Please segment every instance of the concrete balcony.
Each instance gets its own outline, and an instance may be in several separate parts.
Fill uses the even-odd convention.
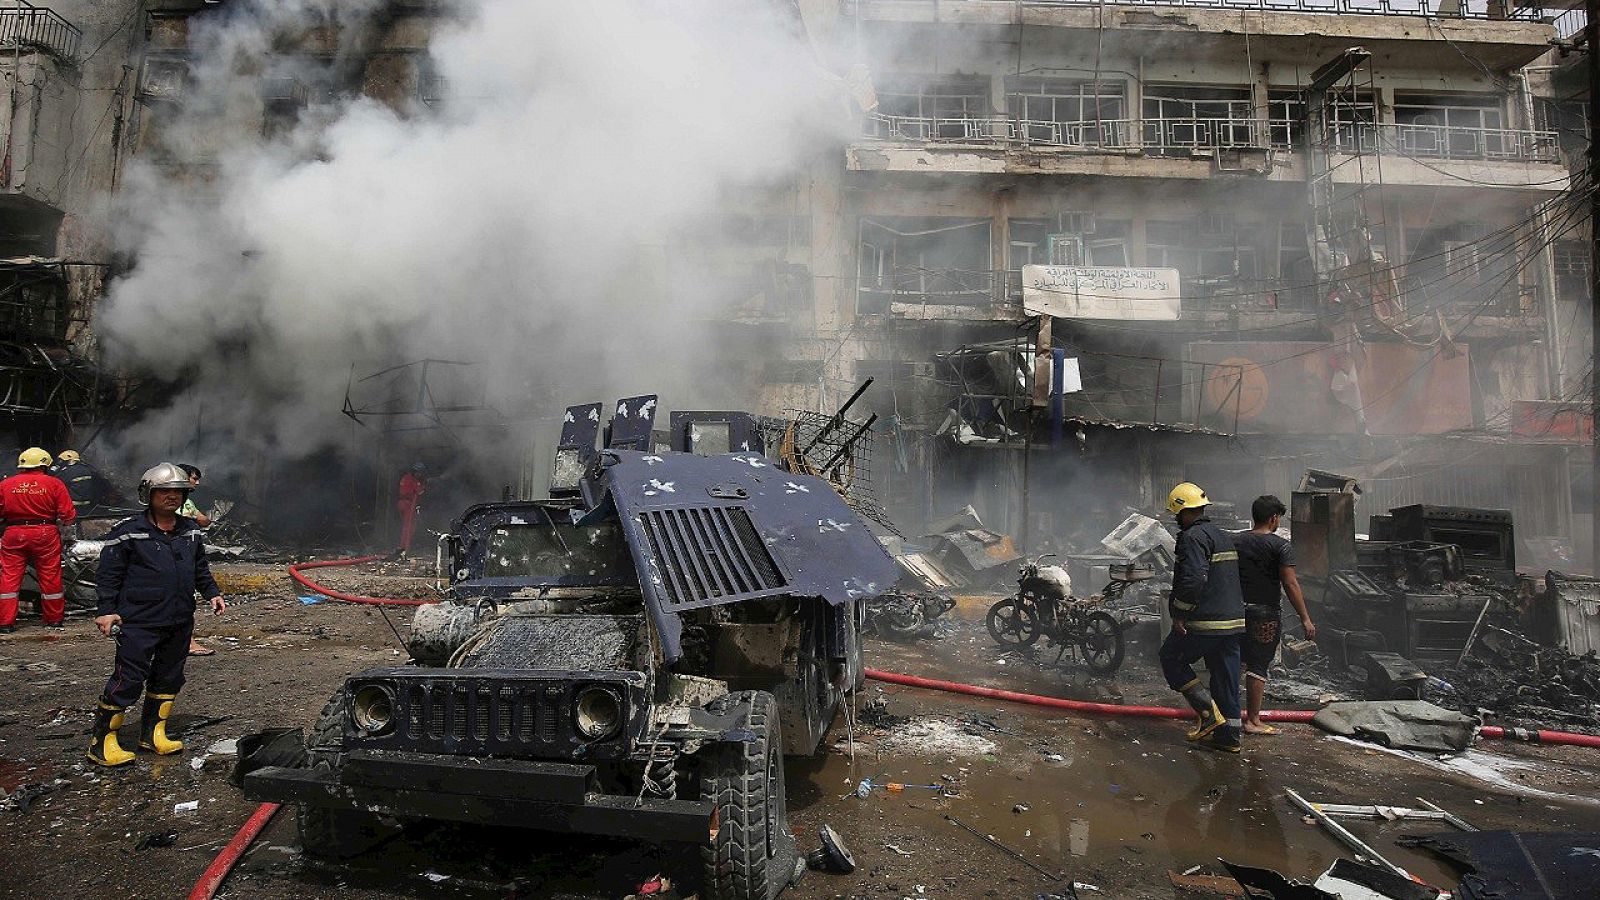
[[[1365,46],[1380,60],[1423,69],[1460,65],[1462,50],[1496,71],[1524,66],[1546,52],[1557,33],[1541,7],[1510,2],[1463,3],[1455,10],[1441,11],[1442,0],[1120,0],[1103,4],[1088,0],[906,0],[845,0],[841,11],[846,20],[869,32],[914,33],[953,27],[1007,41],[1005,30],[1020,27],[1058,30],[1065,38],[1078,31],[1099,40],[1103,29],[1107,49],[1137,50],[1159,32],[1181,33],[1186,51],[1242,48],[1242,33],[1258,41],[1275,42],[1308,60],[1324,60],[1355,44]],[[1435,22],[1448,22],[1449,40],[1440,40]]]
[[[0,10],[0,47],[25,51],[35,50],[49,53],[70,61],[76,56],[82,41],[81,30],[51,10],[37,7],[25,0],[18,0],[13,6]]]
[[[873,113],[863,120],[863,140],[847,148],[847,168],[853,171],[959,174],[1042,174],[1203,179],[1219,175],[1254,175],[1273,181],[1304,181],[1303,154],[1296,153],[1299,125],[1287,120],[1206,119],[1127,119],[1075,122],[1033,121],[1000,116],[947,118],[895,116]],[[1494,186],[1561,191],[1566,174],[1556,132],[1405,124],[1350,127],[1335,133],[1329,147],[1335,182],[1350,182],[1363,177],[1362,167],[1340,165],[1359,153],[1382,158],[1384,183],[1432,186]]]

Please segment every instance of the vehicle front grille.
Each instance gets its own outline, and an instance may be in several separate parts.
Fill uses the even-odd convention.
[[[682,609],[781,592],[787,583],[742,506],[648,509],[640,514],[642,527],[661,572],[661,590],[670,608]]]
[[[581,755],[598,759],[627,754],[628,741],[646,709],[638,673],[618,673],[623,679],[577,673],[555,677],[542,677],[500,670],[479,671],[469,676],[445,669],[450,674],[418,675],[414,671],[396,670],[351,682],[351,695],[364,683],[382,683],[393,690],[394,727],[383,734],[368,734],[353,730],[348,733],[353,746],[435,753],[566,758]],[[572,713],[577,692],[596,683],[613,686],[624,697],[624,728],[616,735],[592,741],[579,736],[574,726]]]

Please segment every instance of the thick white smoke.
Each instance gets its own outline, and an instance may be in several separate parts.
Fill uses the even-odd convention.
[[[180,111],[150,125],[177,156],[212,159],[215,178],[201,186],[136,156],[125,184],[116,231],[137,266],[113,285],[99,327],[113,364],[137,370],[195,373],[193,393],[164,414],[153,414],[121,441],[128,455],[161,456],[204,410],[208,446],[280,446],[285,453],[309,453],[335,436],[348,374],[420,357],[479,360],[491,375],[491,398],[502,405],[537,391],[570,403],[659,389],[682,406],[709,397],[690,393],[710,369],[712,342],[702,323],[727,318],[710,300],[662,304],[659,249],[676,233],[794,177],[845,137],[851,124],[839,82],[818,66],[800,28],[777,3],[646,0],[474,0],[433,38],[430,56],[445,85],[445,101],[397,111],[371,99],[345,100],[301,114],[299,127],[276,138],[264,138],[257,117],[262,79],[291,74],[304,83],[328,82],[364,57],[362,42],[381,32],[363,21],[375,2],[257,0],[231,5],[191,33],[197,77]],[[331,22],[345,42],[331,62],[294,63],[283,42]]]

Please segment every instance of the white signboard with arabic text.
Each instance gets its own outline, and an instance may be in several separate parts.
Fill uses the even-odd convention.
[[[1031,315],[1041,314],[1064,318],[1156,321],[1177,321],[1181,313],[1180,272],[1170,268],[1096,267],[1029,265],[1022,268],[1024,311]]]

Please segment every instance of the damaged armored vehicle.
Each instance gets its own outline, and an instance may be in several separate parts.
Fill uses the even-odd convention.
[[[843,699],[864,677],[855,617],[859,600],[891,589],[898,570],[863,520],[826,479],[764,454],[756,419],[736,414],[674,414],[670,450],[655,450],[653,396],[621,402],[599,452],[600,404],[569,409],[549,500],[478,504],[462,514],[447,541],[449,600],[418,608],[408,642],[413,664],[356,673],[334,694],[306,740],[305,765],[248,771],[243,782],[250,799],[296,803],[305,852],[333,856],[357,853],[394,820],[437,819],[699,844],[704,861],[703,897],[768,900],[797,878],[805,865],[787,825],[783,756],[815,754]],[[703,435],[715,435],[716,452],[708,456]]]

